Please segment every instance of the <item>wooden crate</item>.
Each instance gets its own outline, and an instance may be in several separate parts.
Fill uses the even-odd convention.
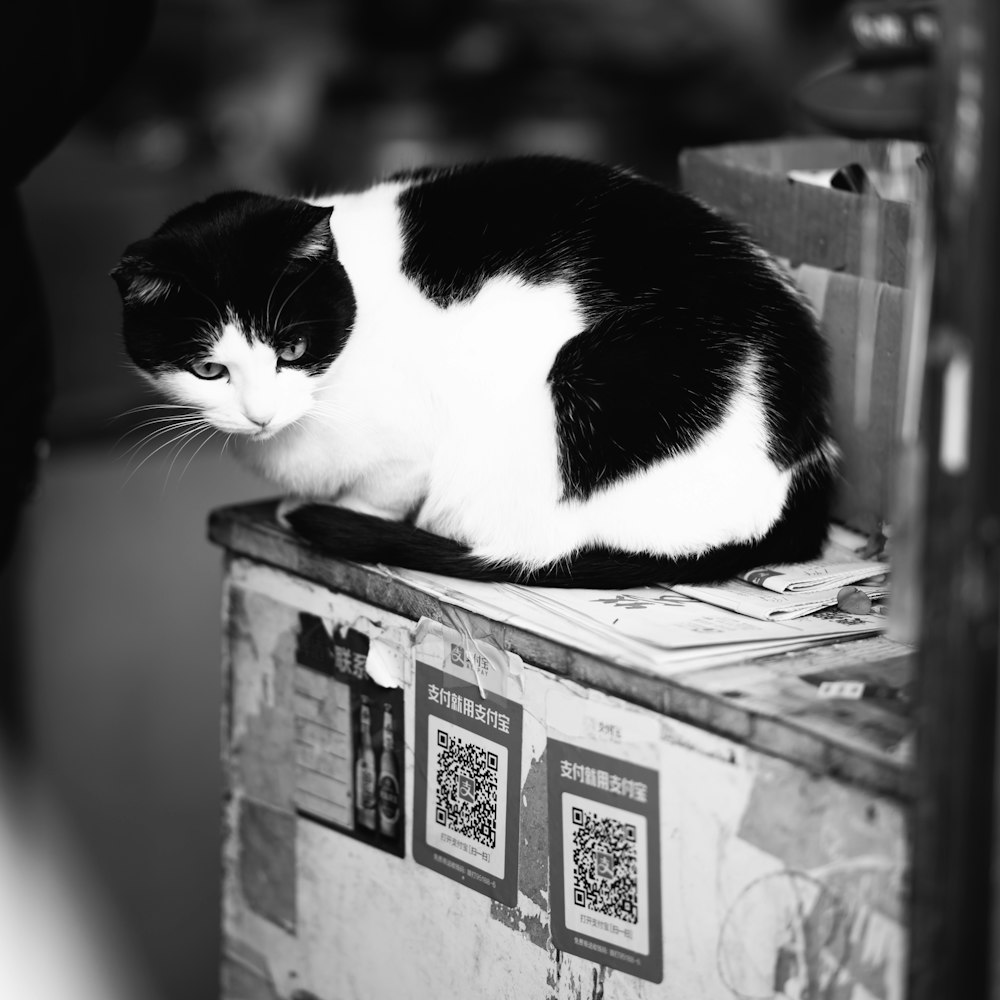
[[[382,570],[320,558],[275,524],[269,504],[217,511],[210,536],[226,549],[224,754],[228,783],[225,849],[223,997],[227,1000],[476,997],[699,998],[843,995],[895,1000],[904,996],[906,824],[910,793],[906,696],[911,666],[907,650],[880,638],[745,663],[661,672],[543,638],[522,625],[472,614]],[[445,765],[437,740],[442,732],[495,752],[506,834],[491,849],[449,830],[448,800],[442,825],[429,835]],[[574,905],[568,867],[576,808],[583,830],[635,852],[638,920],[626,921],[628,898],[609,888],[608,914]],[[389,834],[358,819],[356,713],[366,698],[375,755],[382,754],[377,718],[391,704],[402,807]],[[820,680],[877,680],[877,699],[831,700],[817,696]],[[593,873],[581,888],[600,887],[601,851],[593,847]]]

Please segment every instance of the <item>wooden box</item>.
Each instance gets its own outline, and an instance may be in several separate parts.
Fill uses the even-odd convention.
[[[228,785],[225,844],[223,997],[227,1000],[378,1000],[382,998],[696,998],[840,996],[899,1000],[904,994],[909,724],[906,696],[911,666],[907,650],[879,637],[738,664],[660,670],[533,634],[530,625],[474,614],[388,571],[319,558],[276,525],[268,504],[217,511],[210,534],[226,550],[224,755]],[[818,686],[838,679],[869,684],[864,698],[823,698]],[[640,603],[610,592],[622,615],[645,613]]]

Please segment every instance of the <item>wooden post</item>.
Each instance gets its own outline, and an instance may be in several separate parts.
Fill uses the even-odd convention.
[[[1000,251],[1000,10],[994,0],[954,0],[942,7],[945,20],[940,72],[935,198],[937,260],[928,344],[923,435],[927,473],[922,576],[923,615],[918,670],[919,724],[915,821],[909,1000],[979,999],[1000,988],[992,953],[1000,953],[1000,923],[996,916],[997,754],[998,611],[1000,604]]]

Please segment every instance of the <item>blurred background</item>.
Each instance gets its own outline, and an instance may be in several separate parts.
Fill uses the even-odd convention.
[[[84,30],[73,58],[101,60],[113,84],[24,178],[14,178],[41,280],[54,358],[54,395],[48,413],[48,448],[3,584],[3,668],[27,678],[29,783],[9,763],[0,769],[0,896],[18,915],[0,911],[0,996],[147,1000],[217,997],[221,773],[218,761],[220,555],[204,538],[210,508],[273,493],[210,445],[176,450],[163,436],[141,444],[148,397],[126,365],[118,340],[119,304],[109,272],[126,244],[151,232],[171,211],[222,188],[245,187],[279,193],[309,193],[359,186],[397,167],[527,152],[561,152],[626,164],[668,184],[674,182],[677,152],[685,147],[803,132],[789,95],[837,46],[833,0],[220,0],[161,0],[145,29],[117,33],[143,4],[53,4],[10,34],[10,44],[34,46],[67,12],[104,42],[99,51]],[[21,116],[31,114],[45,61],[6,88]],[[6,364],[40,356],[40,345],[17,343]],[[46,991],[47,976],[61,963],[73,986]],[[22,938],[7,938],[3,929],[17,924]]]

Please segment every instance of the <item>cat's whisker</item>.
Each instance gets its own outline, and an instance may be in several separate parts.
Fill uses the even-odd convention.
[[[190,404],[164,403],[152,403],[134,407],[124,411],[110,418],[111,422],[122,419],[127,416],[144,411],[171,409],[180,409],[195,410],[198,408]]]
[[[155,418],[125,432],[118,440],[122,441],[131,434],[144,431],[143,439],[150,434],[156,434],[171,427],[184,427],[204,419],[199,415],[193,414],[185,414],[183,415],[174,415],[164,418]],[[148,427],[154,428],[154,430],[146,431]],[[138,444],[143,443],[140,439]]]
[[[332,417],[336,417],[348,413],[347,409],[335,400],[320,398],[318,394],[326,387],[319,385],[308,389],[312,401],[308,413],[312,414],[319,413],[323,413]]]
[[[224,324],[224,321],[216,306],[216,310],[219,315],[219,329],[214,328],[208,320],[194,316],[181,317],[184,321],[189,322],[193,325],[207,347],[219,338],[219,332]]]
[[[195,439],[205,428],[197,427],[175,438],[167,450],[167,455],[163,458],[163,462],[170,461],[165,471],[161,488],[161,496],[165,496],[167,491],[174,466],[189,442]]]
[[[280,273],[273,283],[269,293],[265,308],[265,327],[271,330],[270,313],[270,309],[273,296],[278,285],[287,272],[293,261],[288,260]]]
[[[171,476],[174,467],[187,445],[195,439],[208,428],[214,435],[215,429],[209,424],[202,422],[202,426],[196,428],[182,437],[182,439],[171,458],[164,481],[164,492],[165,492]],[[180,478],[183,476],[183,470]]]
[[[193,427],[197,427],[205,422],[200,418],[190,418],[183,421],[177,422],[150,432],[127,449],[118,459],[123,460],[131,459],[147,444],[160,437],[173,431],[185,432]]]
[[[193,420],[180,424],[175,424],[168,427],[161,428],[149,434],[125,453],[122,457],[130,460],[139,454],[143,446],[152,442],[157,438],[176,432],[166,443],[174,442],[196,429],[204,422],[200,420]]]
[[[321,405],[315,405],[303,416],[321,421],[325,420],[350,421],[353,415],[343,409],[327,406],[325,406]]]
[[[147,435],[123,452],[115,456],[116,461],[124,461],[129,463],[139,455],[147,444],[151,444],[155,439],[165,434],[175,434],[180,430],[175,426],[161,429],[154,434]]]
[[[322,387],[309,387],[308,392],[314,405],[324,405],[328,403],[335,403],[335,400],[330,400],[325,398],[319,394]]]
[[[220,328],[225,325],[225,321],[221,311],[215,301],[208,295],[189,282],[188,276],[181,272],[165,268],[159,268],[158,271],[161,275],[177,278],[189,291],[193,291],[211,305],[217,316]]]
[[[310,278],[321,270],[325,262],[321,261],[302,278],[285,298],[274,319],[272,326],[277,327],[279,323],[282,312],[288,303]]]
[[[124,433],[126,435],[142,428],[156,424],[170,422],[176,422],[180,420],[191,419],[195,417],[196,413],[182,414],[178,414],[163,415],[149,418],[135,425]]]
[[[157,454],[166,448],[176,444],[180,440],[188,438],[196,433],[200,428],[188,429],[160,444],[141,460],[132,470],[122,485],[123,490],[131,480],[146,463]]]
[[[328,387],[324,385],[313,385],[307,387],[314,403],[318,406],[337,406],[337,401],[333,399],[326,399],[320,396],[320,393],[325,391]]]
[[[341,322],[338,319],[332,318],[300,320],[286,324],[276,331],[277,335],[279,336],[299,326],[305,325],[310,326],[317,326],[325,324]]]
[[[329,412],[347,412],[350,408],[339,400],[321,397],[314,394],[312,396],[312,407],[325,409]]]
[[[201,450],[213,439],[218,432],[217,428],[211,428],[211,432],[197,447],[186,463],[180,474],[179,479],[183,479],[184,475]]]
[[[304,416],[311,417],[315,420],[338,420],[347,415],[337,410],[331,410],[320,407],[314,407]]]
[[[196,419],[193,415],[183,415],[173,414],[173,415],[154,418],[142,422],[124,432],[113,444],[112,448],[116,447],[131,435],[143,431],[147,428],[163,424],[167,424],[178,426],[187,420]]]
[[[197,328],[207,347],[219,338],[219,329],[213,328],[210,322],[206,320],[200,320],[197,324]],[[224,325],[221,319],[219,323]]]

